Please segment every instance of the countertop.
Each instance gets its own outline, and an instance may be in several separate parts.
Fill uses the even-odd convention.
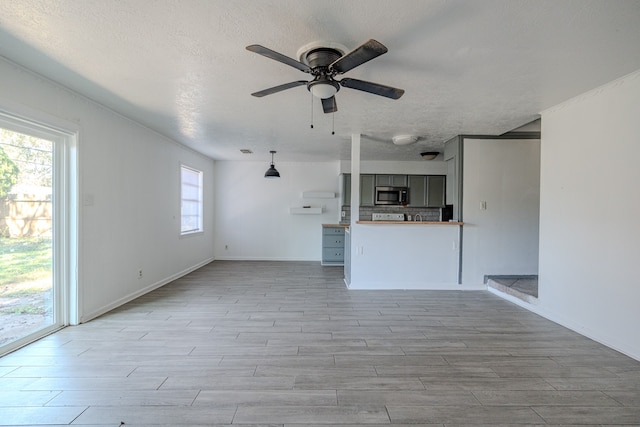
[[[376,225],[440,225],[449,226],[453,225],[456,226],[460,226],[464,224],[463,222],[425,221],[356,221],[357,224]]]
[[[349,224],[322,224],[322,227],[325,228],[348,228],[349,226]]]

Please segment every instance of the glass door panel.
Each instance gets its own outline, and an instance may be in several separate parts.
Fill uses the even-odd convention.
[[[0,127],[0,347],[50,329],[58,324],[59,309],[57,302],[53,267],[54,205],[53,188],[54,142]]]

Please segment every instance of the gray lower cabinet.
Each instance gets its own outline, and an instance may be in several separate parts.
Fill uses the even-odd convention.
[[[344,265],[345,235],[345,229],[342,227],[322,227],[322,258],[321,265],[336,265],[340,266]]]

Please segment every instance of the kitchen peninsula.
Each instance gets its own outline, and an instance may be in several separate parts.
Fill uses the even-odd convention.
[[[450,221],[446,222],[442,221],[367,221],[359,220],[355,222],[358,224],[365,224],[388,225],[463,225],[463,222],[455,221]]]
[[[351,161],[341,167],[340,184],[341,192],[340,221],[350,224],[345,233],[345,282],[350,289],[419,289],[458,290],[466,287],[460,284],[461,276],[461,248],[462,230],[465,225],[458,221],[461,217],[459,213],[458,168],[449,168],[445,161],[387,163],[360,161],[360,135],[353,134],[351,144]]]
[[[414,221],[355,221],[349,231],[347,241],[352,243],[351,247],[344,250],[350,252],[349,265],[345,265],[345,281],[351,289],[453,289],[460,287],[460,244],[462,222]]]

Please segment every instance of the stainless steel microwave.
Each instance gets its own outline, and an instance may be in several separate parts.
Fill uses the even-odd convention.
[[[408,187],[375,186],[375,205],[406,205],[409,203],[408,196]]]

